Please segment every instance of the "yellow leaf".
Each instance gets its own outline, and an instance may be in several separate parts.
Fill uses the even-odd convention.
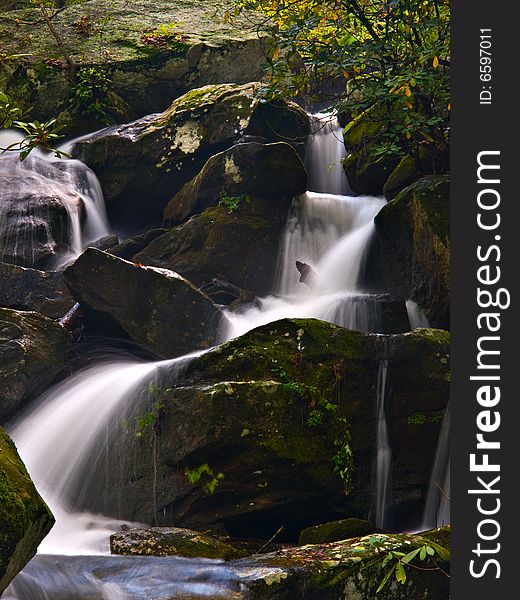
[[[451,111],[451,103],[448,103],[448,108],[447,106],[448,111]]]
[[[413,105],[409,102],[405,102],[406,105],[408,109],[412,109],[413,107]]]
[[[437,56],[435,56],[433,60],[433,67],[436,68],[439,66],[439,60]]]
[[[280,52],[279,48],[276,48],[273,53],[272,60],[278,60]]]
[[[409,87],[407,86],[405,89],[405,93],[407,97],[409,97],[413,94],[412,93]]]

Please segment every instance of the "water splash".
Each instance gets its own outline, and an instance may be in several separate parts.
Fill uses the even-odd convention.
[[[411,330],[418,328],[429,328],[430,326],[429,321],[421,308],[414,300],[408,299],[405,303]]]

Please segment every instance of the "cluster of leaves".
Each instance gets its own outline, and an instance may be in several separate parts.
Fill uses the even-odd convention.
[[[163,395],[172,392],[171,388],[162,389],[157,384],[153,383],[148,386],[148,393],[150,405],[150,409],[143,414],[135,418],[135,433],[136,437],[140,438],[144,436],[146,432],[151,430],[155,433],[157,432],[159,420],[162,412],[165,406],[161,399]]]
[[[203,480],[203,488],[206,493],[210,495],[213,494],[218,486],[224,478],[224,474],[220,472],[215,474],[208,464],[204,463],[193,469],[186,468],[185,473],[191,485]]]
[[[237,210],[241,202],[245,202],[250,203],[252,198],[249,195],[245,194],[238,196],[231,196],[225,191],[223,191],[220,196],[219,200],[219,204],[227,209],[228,213],[231,214]]]
[[[161,25],[154,30],[143,33],[141,37],[141,41],[144,45],[153,47],[153,48],[173,50],[173,51],[180,52],[185,51],[187,47],[187,38],[183,33],[178,30],[178,24],[174,22],[173,23]]]
[[[383,590],[389,581],[394,577],[398,584],[404,585],[407,580],[407,568],[417,566],[412,563],[420,561],[423,563],[429,562],[434,559],[436,552],[430,545],[426,544],[414,549],[407,553],[395,550],[385,551],[385,546],[388,536],[382,535],[369,537],[368,543],[381,557],[376,561],[382,570],[390,567],[385,573],[376,591],[378,593]]]
[[[38,148],[44,151],[52,151],[58,157],[68,156],[54,147],[60,137],[61,126],[56,125],[56,119],[51,119],[43,123],[36,120],[32,121],[27,121],[28,113],[15,104],[5,93],[0,92],[0,128],[6,129],[11,128],[19,130],[24,136],[21,140],[12,144],[5,148],[0,148],[0,152],[14,151],[19,153],[21,161],[25,159],[33,149]]]
[[[450,8],[447,0],[234,0],[238,11],[245,8],[259,11],[266,16],[265,26],[270,28],[277,45],[268,59],[269,85],[265,92],[269,96],[303,96],[308,103],[324,99],[324,90],[334,88],[331,99],[338,111],[354,117],[377,104],[381,126],[377,142],[371,150],[375,153],[409,154],[420,164],[419,151],[426,148],[429,154],[444,157],[449,138],[449,60],[449,26]],[[338,89],[343,91],[340,98],[336,99]]]
[[[108,124],[111,122],[110,115],[114,108],[114,103],[111,94],[111,80],[105,69],[98,67],[84,67],[78,70],[75,84],[72,89],[71,104],[82,114],[94,116],[103,123]]]

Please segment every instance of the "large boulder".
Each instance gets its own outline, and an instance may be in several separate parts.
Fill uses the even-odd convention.
[[[221,318],[221,312],[208,297],[198,290],[195,286],[175,272],[136,264],[99,250],[89,247],[75,262],[64,271],[63,276],[73,295],[86,312],[86,320],[105,327],[112,325],[120,334],[125,334],[135,341],[162,356],[171,357],[208,347],[215,343]]]
[[[0,22],[0,46],[11,53],[21,53],[17,61],[6,61],[0,75],[0,87],[26,108],[33,107],[32,117],[45,120],[62,113],[69,133],[85,133],[99,128],[108,119],[120,119],[125,115],[134,114],[133,118],[165,109],[172,100],[193,88],[216,83],[242,83],[259,79],[267,50],[267,40],[260,24],[261,15],[250,12],[234,17],[233,22],[226,22],[225,16],[228,6],[224,0],[184,0],[180,2],[165,0],[135,0],[131,6],[124,0],[110,0],[66,1],[52,21],[65,50],[74,59],[77,78],[72,77],[61,53],[40,14],[39,6],[27,0],[2,0],[0,10],[23,9]],[[81,92],[87,95],[93,90],[93,100],[97,100],[103,110],[88,110],[88,105],[81,105]],[[102,79],[97,72],[109,81],[108,90],[101,85]],[[80,80],[86,82],[79,91],[76,86]]]
[[[367,260],[366,274],[368,284],[390,292],[398,297],[411,298],[420,306],[433,327],[449,328],[450,289],[449,176],[428,176],[407,187],[392,201],[385,205],[375,219],[376,231]]]
[[[232,146],[246,134],[269,141],[304,141],[308,131],[308,118],[304,111],[292,103],[276,104],[265,107],[258,96],[259,84],[252,83],[244,85],[215,85],[193,90],[176,100],[165,111],[119,127],[106,129],[80,140],[73,150],[74,154],[81,157],[97,174],[102,185],[109,212],[117,224],[123,224],[132,229],[143,228],[147,222],[160,222],[164,208],[174,195],[198,173],[210,156]]]
[[[381,530],[365,520],[349,518],[325,523],[307,528],[300,533],[299,540],[299,545],[316,544],[330,543],[356,537],[360,537],[376,533],[381,533]]]
[[[0,421],[4,421],[15,413],[33,396],[44,389],[57,375],[67,361],[71,345],[70,336],[61,325],[37,313],[17,311],[0,307]]]
[[[207,287],[216,279],[215,289],[217,294],[222,290],[222,286],[229,283],[237,287],[236,298],[251,300],[250,295],[265,295],[272,291],[275,278],[279,243],[284,229],[291,200],[285,197],[275,201],[249,197],[240,200],[236,209],[232,211],[222,204],[206,209],[202,214],[192,217],[189,221],[174,228],[156,239],[132,258],[135,262],[173,270],[179,273],[200,287]]]
[[[60,273],[52,271],[47,272],[0,262],[0,306],[20,310],[37,312],[53,319],[58,319],[64,316],[74,304],[74,300],[64,282]]]
[[[106,490],[103,501],[92,508],[129,519],[203,530],[222,524],[232,536],[268,537],[284,526],[283,538],[296,539],[301,529],[326,520],[365,516],[373,504],[377,440],[377,386],[381,360],[388,360],[386,405],[390,440],[394,458],[389,512],[392,527],[412,527],[420,523],[441,422],[449,392],[449,333],[426,329],[404,334],[385,336],[364,334],[312,319],[280,321],[263,326],[194,360],[188,368],[181,386],[173,387],[165,380],[151,408],[142,407],[143,414],[153,414],[152,426],[137,431],[132,427],[123,432],[118,447],[124,447],[127,458],[121,457],[115,469],[111,451],[100,468],[92,489]],[[149,452],[154,448],[155,470],[150,467]],[[125,497],[124,511],[119,498]],[[135,423],[143,422],[138,413]]]
[[[35,488],[22,462],[19,457],[14,444],[1,427],[0,430],[0,596],[9,583],[35,554],[39,544],[50,530],[54,522],[53,516]]]
[[[221,541],[216,538],[193,530],[171,527],[153,527],[155,528],[143,529],[133,528],[113,534],[110,539],[110,545],[111,553],[119,555],[173,556],[181,556],[191,558],[206,558],[230,560],[243,557],[244,553]]]
[[[40,268],[46,265],[60,252],[68,250],[71,237],[69,211],[81,213],[83,204],[78,191],[72,188],[66,173],[57,165],[36,156],[31,156],[22,162],[17,154],[0,156],[0,260],[6,262],[28,267]]]
[[[185,185],[174,197],[166,207],[164,215],[165,221],[174,224],[181,222],[226,198],[257,197],[272,200],[291,198],[304,192],[307,188],[307,173],[299,156],[289,144],[281,142],[272,144],[244,143],[235,146],[210,158],[196,177]]]

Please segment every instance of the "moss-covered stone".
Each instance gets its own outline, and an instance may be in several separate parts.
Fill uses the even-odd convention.
[[[69,267],[64,271],[63,276],[73,295],[86,311],[86,322],[94,326],[100,322],[105,326],[109,323],[120,332],[161,355],[167,357],[177,356],[198,349],[206,348],[215,343],[222,314],[209,298],[188,281],[175,272],[135,264],[90,247]]]
[[[130,228],[142,228],[150,221],[160,222],[164,208],[178,190],[198,173],[210,156],[232,146],[242,137],[249,134],[248,129],[252,119],[263,104],[258,96],[259,84],[252,83],[245,85],[215,85],[193,90],[178,99],[165,111],[117,128],[104,130],[81,141],[74,151],[94,170],[100,179],[111,216],[116,223],[130,222]],[[287,117],[287,127],[271,128],[269,120],[263,120],[265,135],[264,141],[304,140],[308,131],[308,119],[303,111],[289,103],[275,111]],[[294,121],[299,123],[299,137],[294,131]]]
[[[281,550],[275,553],[255,557],[255,565],[249,565],[250,572],[246,576],[246,583],[251,600],[290,600],[297,598],[304,600],[340,600],[344,598],[351,600],[371,600],[376,597],[385,600],[408,600],[412,598],[428,600],[445,600],[449,595],[450,580],[449,575],[450,551],[419,535],[395,534],[391,535],[378,534],[324,545],[311,545]],[[382,561],[390,551],[407,553],[420,548],[427,544],[433,549],[435,562],[431,559],[425,562],[415,559],[411,564],[419,567],[427,565],[427,570],[405,567],[407,577],[404,585],[399,584],[392,576],[380,592],[376,592],[384,577],[393,564],[392,560],[383,568]],[[267,572],[264,578],[261,574],[262,568]]]
[[[34,312],[24,312],[0,308],[0,423],[11,416],[22,407],[27,400],[40,391],[53,380],[64,366],[68,357],[71,345],[70,336],[60,324]]]
[[[299,545],[316,544],[330,543],[352,538],[365,536],[374,533],[379,533],[382,531],[365,520],[349,518],[325,523],[307,528],[300,533],[299,540]]]
[[[428,176],[407,187],[392,201],[385,206],[375,218],[376,234],[370,249],[367,261],[367,278],[369,282],[398,296],[415,300],[419,305],[433,326],[445,328],[449,328],[450,284],[450,237],[449,214],[449,176]]]
[[[148,529],[139,529],[135,528],[113,534],[110,539],[111,554],[126,555],[169,556],[175,555],[190,558],[205,558],[231,560],[243,557],[244,553],[221,541],[216,538],[188,529],[165,527],[156,527]]]
[[[138,117],[145,114],[162,110],[175,98],[192,88],[215,83],[242,83],[259,79],[267,43],[265,35],[259,27],[260,17],[251,12],[236,17],[233,23],[225,22],[225,14],[229,7],[226,0],[136,0],[130,5],[123,0],[90,0],[86,2],[73,2],[53,18],[53,24],[68,54],[73,58],[77,68],[101,68],[111,81],[110,93]],[[0,23],[0,47],[10,53],[22,53],[26,55],[16,61],[9,61],[0,73],[0,87],[21,104],[34,107],[34,118],[47,119],[62,111],[69,111],[65,122],[71,126],[70,131],[83,133],[96,128],[91,120],[71,115],[69,110],[74,101],[72,90],[74,83],[54,38],[49,33],[37,7],[28,3],[28,9],[6,13]],[[168,25],[173,33],[171,43],[153,44],[153,33]],[[120,121],[123,111],[114,110],[112,116]],[[5,0],[11,8],[15,1]],[[14,8],[23,7],[21,0]]]
[[[196,177],[185,185],[174,197],[167,206],[164,215],[165,221],[173,224],[181,222],[209,207],[223,202],[241,198],[247,200],[257,197],[272,200],[281,200],[294,197],[304,192],[307,188],[307,174],[301,160],[293,148],[288,143],[280,142],[274,144],[242,143],[211,157]]]
[[[227,206],[217,204],[157,238],[132,258],[136,262],[176,271],[204,290],[217,280],[216,293],[224,284],[229,283],[237,287],[234,297],[242,299],[250,299],[252,295],[265,295],[271,291],[276,273],[274,268],[278,254],[278,245],[284,229],[291,199],[285,197],[273,202],[254,196],[239,200],[237,209],[231,211]]]
[[[54,520],[48,508],[37,492],[23,464],[18,455],[14,444],[7,435],[4,430],[0,428],[0,596],[11,580],[35,554],[39,544],[54,524]]]
[[[155,423],[139,440],[139,445],[121,464],[116,473],[109,463],[104,510],[118,511],[120,496],[126,497],[124,518],[203,530],[222,522],[233,537],[270,537],[283,523],[285,539],[295,539],[302,529],[323,521],[367,514],[373,499],[372,478],[377,449],[377,419],[376,390],[380,360],[388,359],[387,401],[391,442],[396,461],[392,487],[392,517],[396,526],[420,522],[441,422],[427,422],[420,431],[406,419],[419,409],[426,414],[445,408],[449,395],[448,333],[434,330],[417,330],[413,333],[389,336],[367,335],[313,319],[280,321],[258,328],[195,359],[187,369],[182,386],[160,394],[160,407]],[[151,473],[148,447],[156,447],[156,474]],[[185,472],[200,472],[200,479],[191,483]],[[136,433],[129,432],[124,446],[128,450]]]

